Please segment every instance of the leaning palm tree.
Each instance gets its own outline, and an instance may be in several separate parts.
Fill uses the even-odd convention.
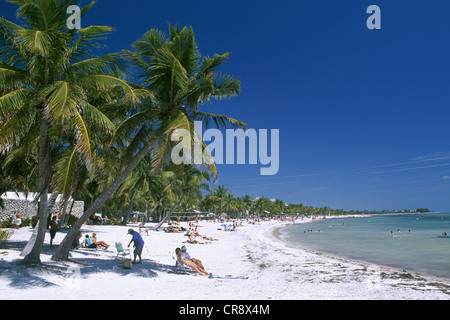
[[[47,194],[51,178],[52,167],[49,128],[58,125],[75,138],[75,144],[70,146],[86,164],[92,159],[91,137],[93,133],[88,131],[88,122],[94,122],[103,129],[113,131],[115,126],[97,107],[95,103],[101,93],[103,100],[112,101],[116,99],[137,100],[136,95],[130,85],[121,79],[124,71],[124,65],[119,54],[110,54],[100,57],[95,55],[94,50],[98,48],[98,41],[113,30],[105,26],[92,26],[78,30],[68,30],[67,25],[67,6],[78,5],[78,0],[10,0],[18,6],[17,14],[21,25],[0,17],[0,150],[5,153],[22,142],[22,138],[34,129],[39,138],[38,155],[38,185],[35,190],[39,192],[39,217],[42,222],[47,220]],[[39,223],[38,231],[35,243],[30,253],[25,256],[23,263],[39,263],[41,249],[45,233],[46,223]],[[93,6],[93,2],[81,9],[81,17]]]
[[[229,53],[202,58],[196,44],[193,29],[189,27],[181,28],[169,25],[169,37],[160,31],[153,29],[146,33],[141,40],[134,43],[135,52],[124,51],[138,68],[138,76],[143,86],[153,93],[152,103],[146,103],[138,104],[132,115],[123,121],[116,130],[119,138],[122,134],[128,136],[131,131],[133,137],[129,150],[132,155],[141,150],[141,145],[153,140],[153,159],[157,167],[161,167],[170,160],[170,151],[174,145],[171,134],[177,129],[184,129],[188,131],[192,138],[199,138],[206,158],[211,155],[196,132],[194,121],[201,121],[207,126],[213,121],[218,128],[230,125],[234,127],[246,127],[245,123],[226,116],[208,113],[200,110],[200,106],[210,102],[211,98],[220,99],[232,97],[240,93],[240,81],[233,76],[219,73],[217,69],[229,58]],[[205,162],[201,161],[217,179],[217,170],[210,157]]]
[[[238,95],[240,91],[240,81],[233,76],[219,73],[217,69],[228,59],[229,53],[202,58],[197,47],[192,28],[182,28],[169,26],[169,36],[153,29],[145,34],[142,39],[134,44],[135,52],[125,52],[138,69],[138,76],[142,86],[138,92],[142,92],[140,102],[136,104],[123,104],[123,112],[118,112],[118,108],[111,108],[111,120],[121,123],[116,130],[116,138],[129,140],[126,167],[85,212],[68,234],[52,256],[52,260],[67,260],[72,243],[83,223],[116,192],[144,157],[151,153],[155,168],[163,168],[166,163],[170,161],[170,152],[174,144],[170,138],[175,129],[186,129],[194,140],[195,135],[194,120],[202,120],[206,126],[213,122],[218,126],[246,127],[244,123],[223,115],[218,115],[201,111],[200,107],[213,99],[223,99]],[[205,164],[217,179],[217,171],[210,157]],[[210,155],[201,141],[206,155]]]

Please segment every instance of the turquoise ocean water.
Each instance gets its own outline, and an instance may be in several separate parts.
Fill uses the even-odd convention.
[[[450,238],[443,238],[437,237],[446,231],[450,235],[450,213],[428,213],[426,214],[380,215],[362,218],[344,218],[321,220],[305,224],[288,225],[280,231],[280,237],[289,243],[339,256],[373,263],[401,268],[411,272],[417,272],[441,277],[450,278]]]

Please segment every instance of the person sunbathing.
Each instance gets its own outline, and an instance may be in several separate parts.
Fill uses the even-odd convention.
[[[87,233],[85,236],[85,246],[86,248],[95,249],[97,248],[97,246],[89,236]]]
[[[189,240],[187,240],[188,243],[197,244],[197,243],[200,244],[209,244],[213,243],[210,241],[206,241],[196,240],[194,235],[192,233],[189,237]]]
[[[220,239],[211,238],[213,237],[203,236],[204,241],[205,240],[217,241]]]
[[[181,248],[176,248],[175,253],[176,251],[176,254],[177,260],[189,267],[193,269],[198,273],[201,275],[205,276],[209,276],[209,274],[201,265],[201,267],[193,262],[193,261],[189,259],[184,257],[181,252]]]
[[[186,246],[182,246],[181,249],[181,253],[183,257],[191,261],[195,264],[202,270],[206,272],[206,270],[204,270],[204,267],[201,260],[194,258],[191,257],[187,251],[187,250]]]
[[[169,226],[170,227],[166,227],[165,230],[166,232],[179,233],[180,231],[176,228]]]
[[[98,247],[99,246],[105,248],[105,249],[109,247],[110,246],[103,241],[97,241],[96,234],[97,233],[93,233],[92,236],[92,240],[94,244]]]
[[[191,227],[186,233],[186,235],[190,236],[192,235],[196,236],[201,237],[201,233],[200,235],[197,230],[193,230]]]

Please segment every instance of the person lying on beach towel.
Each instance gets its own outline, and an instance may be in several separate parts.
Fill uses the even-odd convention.
[[[192,233],[189,237],[189,239],[185,242],[195,244],[210,244],[213,242],[209,241],[196,240],[194,235]]]
[[[201,263],[199,265],[195,263],[190,259],[185,258],[182,254],[181,252],[181,248],[176,248],[175,252],[176,254],[177,260],[184,264],[185,265],[193,269],[198,273],[203,276],[209,276],[209,274],[204,268],[200,260],[195,259]]]
[[[220,239],[211,238],[213,237],[203,236],[203,239],[206,240],[214,241],[218,241]]]
[[[180,233],[180,230],[177,228],[169,226],[170,227],[166,227],[165,230],[164,228],[165,232]]]
[[[200,237],[203,235],[199,234],[197,230],[192,230],[194,229],[190,228],[189,229],[186,233],[187,236],[191,236],[192,235]]]

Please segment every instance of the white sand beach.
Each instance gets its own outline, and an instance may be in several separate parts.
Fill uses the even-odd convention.
[[[132,237],[127,234],[128,226],[82,226],[82,235],[97,233],[97,238],[111,245],[109,249],[93,251],[71,250],[71,262],[51,262],[50,257],[54,249],[50,247],[47,233],[41,258],[43,265],[39,267],[27,268],[18,264],[20,251],[31,235],[31,229],[26,227],[16,230],[9,240],[0,244],[0,300],[17,299],[22,300],[35,299],[58,300],[62,299],[95,300],[107,299],[196,300],[310,300],[335,299],[358,300],[365,299],[448,300],[450,296],[450,280],[428,277],[391,268],[342,259],[315,252],[292,247],[272,236],[273,229],[287,223],[278,221],[264,221],[259,224],[245,224],[235,232],[222,230],[221,223],[199,221],[198,233],[220,240],[207,244],[194,244],[184,243],[188,238],[182,233],[170,233],[158,231],[141,232],[145,242],[141,264],[133,264],[131,269],[123,269],[123,259],[116,259],[115,242],[120,241],[126,246]],[[206,271],[214,274],[240,276],[245,275],[249,279],[213,279],[193,273],[174,274],[175,261],[172,256],[172,252],[183,245],[187,246],[189,255],[202,261]],[[64,233],[58,232],[54,241],[55,246],[63,240]],[[180,223],[186,228],[187,223]],[[133,229],[139,231],[138,226]]]

